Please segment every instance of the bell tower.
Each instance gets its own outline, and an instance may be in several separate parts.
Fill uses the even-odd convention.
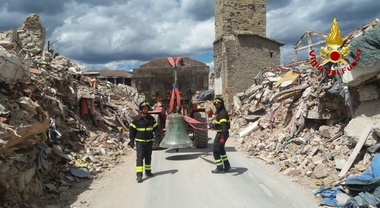
[[[223,97],[227,108],[230,111],[233,104],[233,96],[240,92],[243,92],[255,83],[255,76],[267,66],[278,66],[280,63],[280,48],[284,43],[271,39],[266,37],[266,0],[214,0],[215,24],[214,58],[214,71],[215,77],[214,81],[215,95]]]
[[[217,38],[227,34],[230,34],[237,31],[242,32],[259,35],[265,37],[266,35],[266,0],[215,0],[215,37]]]

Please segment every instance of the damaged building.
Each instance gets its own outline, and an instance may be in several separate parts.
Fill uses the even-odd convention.
[[[215,31],[214,54],[215,94],[218,96],[223,96],[226,104],[227,109],[231,109],[233,102],[233,95],[248,88],[254,79],[255,75],[259,73],[262,68],[272,65],[280,64],[280,48],[284,43],[266,37],[266,0],[261,0],[257,1],[247,0],[231,1],[215,0]]]
[[[125,155],[126,151],[125,135],[128,131],[127,124],[130,117],[138,113],[138,103],[145,99],[132,87],[122,84],[115,84],[100,80],[94,85],[91,77],[84,76],[80,68],[66,57],[54,55],[52,50],[44,51],[45,39],[45,30],[37,14],[30,14],[20,28],[0,33],[0,176],[0,207],[18,207],[31,204],[35,207],[39,205],[54,205],[58,203],[60,197],[75,183],[96,178],[97,174],[114,167],[118,163],[120,156]]]
[[[378,52],[380,45],[380,27],[378,19],[343,37],[344,47],[349,48],[350,52],[346,57],[347,65],[335,68],[341,72],[334,75],[318,70],[311,60],[301,61],[284,66],[265,67],[257,76],[259,82],[254,83],[247,89],[234,95],[233,100],[233,119],[232,130],[233,134],[239,135],[239,149],[246,151],[250,154],[278,167],[278,171],[296,178],[301,183],[312,189],[319,189],[317,195],[322,198],[321,205],[340,206],[348,203],[373,205],[374,202],[367,202],[371,198],[380,198],[376,175],[367,174],[376,172],[379,165],[376,158],[379,148],[379,94],[380,56]],[[324,191],[336,191],[338,186],[340,191],[340,197],[325,198]],[[357,177],[363,174],[367,176],[366,180],[351,179]],[[325,57],[318,56],[315,61],[322,63]],[[348,70],[341,70],[348,66],[355,66]]]

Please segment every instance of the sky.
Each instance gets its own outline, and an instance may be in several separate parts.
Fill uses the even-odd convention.
[[[66,0],[62,1],[50,0],[0,0],[0,32],[20,28],[29,14],[35,13],[39,15],[42,25],[46,30],[46,49],[48,40],[52,43],[51,48],[80,66],[83,71],[90,69],[122,69],[128,71],[154,59],[166,57],[189,57],[207,64],[213,69],[213,42],[215,38],[214,11],[214,0]],[[333,18],[337,19],[342,37],[380,17],[380,0],[373,0],[267,0],[266,4],[267,12],[266,18],[267,24],[266,33],[267,37],[286,43],[281,48],[281,66],[293,62],[293,46],[307,30],[311,30],[328,34]],[[298,60],[307,59],[307,51],[299,52]]]

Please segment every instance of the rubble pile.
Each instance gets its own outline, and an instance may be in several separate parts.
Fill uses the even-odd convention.
[[[252,86],[244,92],[235,95],[231,123],[231,133],[239,135],[238,148],[271,164],[275,164],[282,173],[296,177],[312,188],[316,188],[321,185],[325,187],[332,187],[342,183],[346,176],[359,175],[370,167],[371,160],[380,147],[379,142],[380,104],[379,99],[380,73],[378,48],[380,47],[380,26],[377,20],[357,31],[354,31],[344,38],[346,46],[350,46],[349,63],[355,59],[357,49],[361,49],[360,60],[355,68],[343,74],[334,76],[321,73],[309,63],[305,61],[282,67],[269,67],[261,72],[256,78]]]
[[[40,22],[38,15],[32,14],[25,21],[21,28],[0,33],[0,172],[0,204],[4,207],[13,207],[22,202],[33,202],[38,199],[58,199],[61,192],[67,190],[72,184],[82,180],[94,178],[99,173],[112,167],[119,162],[119,156],[125,154],[126,143],[124,139],[128,130],[127,126],[131,116],[137,114],[137,103],[144,99],[144,95],[139,95],[135,89],[124,85],[117,85],[107,82],[99,82],[82,75],[81,69],[67,58],[54,53],[52,49],[48,51],[44,50],[45,40],[45,31]]]

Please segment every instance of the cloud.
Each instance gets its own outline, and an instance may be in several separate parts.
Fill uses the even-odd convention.
[[[190,0],[183,0],[181,6],[181,7],[186,14],[187,14],[193,19],[197,21],[206,21],[214,18],[214,1],[206,0],[196,0],[198,1]]]
[[[380,6],[380,2],[369,0],[358,1],[350,0],[341,0],[329,1],[325,0],[315,1],[310,1],[306,4],[303,0],[293,0],[282,4],[281,6],[273,0],[268,0],[267,3],[274,6],[268,6],[271,10],[267,11],[267,36],[287,43],[282,48],[281,63],[290,63],[293,59],[293,46],[306,31],[310,30],[327,34],[329,33],[333,18],[337,18],[338,24],[340,28],[342,36],[346,35],[350,32],[359,28],[364,25],[368,24],[376,18],[380,16],[380,10],[376,10]],[[298,60],[307,59],[307,50],[299,52],[300,56]],[[313,42],[318,42],[317,38],[313,36]]]
[[[41,21],[47,32],[47,41],[54,42],[52,48],[58,53],[78,62],[85,67],[123,67],[130,69],[158,57],[177,56],[186,56],[209,63],[213,60],[213,42],[215,38],[214,13],[214,0],[107,0],[76,0],[62,1],[40,0],[36,1],[14,0],[0,0],[2,7],[0,11],[1,22],[0,27],[2,31],[19,28],[27,16],[36,12],[40,17]],[[316,1],[290,0],[267,0],[267,36],[286,43],[281,49],[282,51],[281,63],[288,63],[292,61],[292,47],[307,30],[312,30],[328,34],[333,17],[337,18],[339,26],[343,35],[368,23],[380,16],[380,12],[376,9],[380,7],[380,1],[368,0],[356,1],[352,0]]]
[[[202,18],[206,20],[197,22],[192,17],[194,17],[194,7],[187,7],[188,3],[181,5],[172,1],[135,1],[130,1],[126,4],[116,6],[110,5],[92,6],[90,10],[89,5],[76,2],[67,5],[64,7],[72,8],[69,15],[63,20],[63,24],[55,29],[52,35],[53,39],[59,39],[55,47],[63,54],[69,54],[79,60],[84,62],[97,64],[115,61],[132,60],[148,61],[154,57],[158,57],[172,55],[189,55],[205,50],[212,50],[213,36],[203,34],[214,34],[213,19],[208,19],[204,17],[214,18],[208,14]],[[132,8],[135,9],[133,13],[125,12]],[[198,4],[200,7],[208,4]],[[181,12],[182,9],[187,12]]]

